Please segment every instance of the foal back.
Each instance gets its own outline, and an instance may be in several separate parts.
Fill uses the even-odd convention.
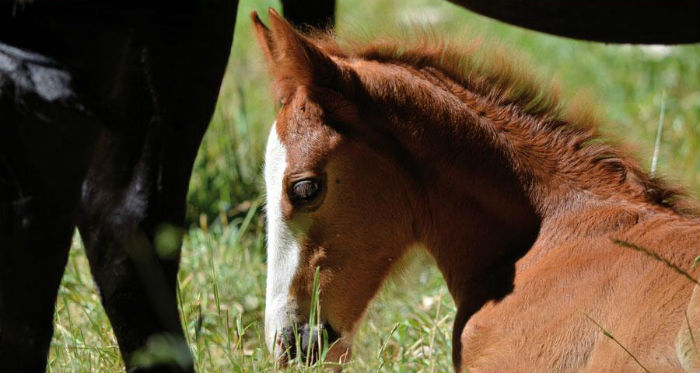
[[[655,371],[677,372],[687,370],[697,371],[700,367],[697,348],[700,331],[698,286],[691,280],[648,254],[619,244],[615,240],[631,243],[638,247],[650,249],[659,256],[697,277],[697,270],[690,270],[693,260],[699,255],[700,227],[697,222],[669,211],[652,210],[644,207],[600,207],[581,212],[559,214],[556,218],[544,222],[541,233],[532,249],[517,263],[513,292],[501,301],[489,303],[470,319],[462,333],[462,370],[479,371],[509,370],[528,371]]]

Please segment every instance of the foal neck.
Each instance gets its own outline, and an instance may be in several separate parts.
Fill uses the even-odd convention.
[[[513,263],[530,249],[544,222],[557,221],[551,217],[571,209],[582,209],[609,201],[622,201],[654,208],[667,208],[665,200],[674,193],[650,178],[631,160],[598,139],[595,127],[563,119],[552,110],[557,105],[544,105],[544,112],[527,108],[531,102],[505,99],[502,85],[484,89],[485,79],[478,84],[454,76],[432,65],[417,66],[401,61],[362,61],[354,65],[379,118],[368,132],[381,132],[394,141],[404,163],[408,163],[418,186],[417,194],[419,237],[436,259],[458,304],[465,299],[474,299],[470,283],[477,278],[499,277],[487,297],[498,297],[506,294],[512,281]]]

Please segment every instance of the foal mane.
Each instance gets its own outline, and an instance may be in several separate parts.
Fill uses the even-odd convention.
[[[688,199],[682,189],[668,186],[661,178],[651,176],[646,172],[616,144],[602,138],[598,130],[599,124],[591,104],[578,95],[570,105],[566,106],[559,100],[557,86],[534,73],[535,69],[503,48],[487,48],[477,39],[468,43],[459,44],[451,43],[429,30],[410,31],[411,36],[386,37],[364,42],[357,38],[340,38],[328,32],[311,30],[307,34],[310,41],[326,54],[345,60],[359,59],[409,67],[421,71],[435,69],[448,77],[487,104],[476,108],[481,116],[497,121],[502,119],[503,111],[513,112],[528,119],[522,122],[530,125],[523,129],[532,142],[548,142],[559,145],[562,154],[575,154],[594,160],[593,164],[582,162],[570,166],[568,173],[583,175],[587,173],[602,187],[611,186],[607,193],[614,194],[618,188],[627,189],[635,200],[668,209],[680,214],[696,216],[699,212],[697,204]]]

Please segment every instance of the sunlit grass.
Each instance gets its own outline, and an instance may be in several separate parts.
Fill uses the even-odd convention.
[[[190,347],[194,355],[197,369],[204,372],[268,372],[274,370],[275,362],[265,348],[263,331],[265,270],[260,209],[254,205],[249,211],[236,217],[226,226],[216,224],[205,230],[198,228],[191,229],[185,238],[179,280],[180,310]],[[436,271],[420,265],[421,258],[380,293],[369,312],[371,316],[358,333],[353,359],[347,367],[349,371],[423,371],[429,368],[438,371],[451,370],[450,345],[451,326],[455,309]],[[80,242],[76,235],[57,306],[56,328],[48,371],[90,371],[111,372],[123,370],[116,342],[98,298]],[[308,371],[296,364],[290,371]],[[405,292],[405,288],[424,290],[420,292]]]
[[[261,167],[267,131],[274,118],[275,109],[263,60],[254,45],[248,15],[252,9],[263,10],[277,2],[248,0],[241,2],[232,55],[213,119],[198,156],[188,199],[188,231],[184,240],[179,283],[179,304],[186,335],[199,372],[268,372],[274,369],[274,362],[264,347],[263,326],[265,271]],[[597,101],[606,123],[604,131],[631,145],[645,168],[650,167],[662,106],[665,102],[663,133],[659,145],[657,172],[685,185],[693,196],[700,197],[700,47],[647,48],[597,44],[561,39],[508,26],[472,14],[443,0],[390,0],[357,2],[340,0],[338,6],[339,32],[360,28],[374,33],[427,19],[439,31],[454,39],[477,32],[487,40],[501,40],[528,55],[544,75],[555,76],[561,83],[563,100],[570,100],[579,89],[585,89]],[[375,299],[359,332],[348,371],[451,371],[451,331],[455,308],[439,274],[426,257],[420,255],[414,264],[386,286]],[[111,372],[124,370],[115,339],[96,292],[80,241],[75,239],[57,303],[55,336],[51,347],[49,371]],[[291,371],[306,371],[295,365]]]

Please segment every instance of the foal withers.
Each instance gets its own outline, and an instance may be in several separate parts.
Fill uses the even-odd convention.
[[[295,330],[309,341],[308,319],[317,267],[321,322],[337,339],[326,358],[337,360],[347,356],[356,327],[368,304],[395,263],[410,246],[423,245],[435,258],[458,308],[453,338],[453,362],[459,371],[635,371],[643,368],[661,371],[697,370],[700,366],[694,346],[700,333],[700,294],[695,284],[658,261],[614,243],[616,239],[652,249],[678,267],[687,268],[698,253],[700,225],[674,206],[675,193],[644,173],[633,161],[600,140],[584,115],[560,116],[557,101],[505,64],[494,59],[479,65],[469,52],[427,40],[414,46],[383,42],[343,48],[331,39],[302,37],[272,10],[269,31],[254,14],[255,29],[269,63],[281,109],[269,136],[265,169],[268,221],[268,269],[266,331],[267,346],[281,357],[285,349],[297,352],[288,331]],[[640,360],[635,362],[628,353],[602,334],[594,321],[608,329]]]

